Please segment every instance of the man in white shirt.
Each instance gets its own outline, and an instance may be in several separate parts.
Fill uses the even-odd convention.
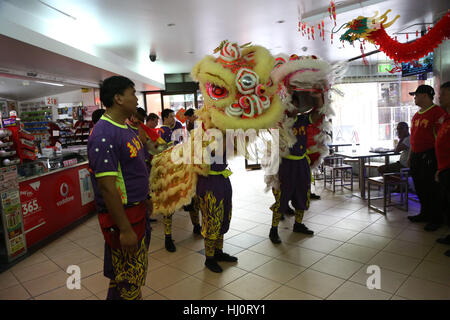
[[[395,149],[395,152],[401,153],[399,161],[378,167],[379,174],[400,172],[401,168],[408,168],[407,159],[408,161],[408,156],[410,148],[410,137],[408,124],[405,122],[399,122],[397,126],[397,134],[400,140]]]

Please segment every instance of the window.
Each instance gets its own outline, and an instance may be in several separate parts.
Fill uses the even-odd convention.
[[[162,109],[161,104],[161,96],[159,92],[157,93],[150,94],[150,93],[145,94],[146,103],[147,109],[147,114],[154,113],[161,117],[161,113]]]
[[[164,109],[172,109],[175,113],[178,112],[182,107],[186,110],[190,108],[195,108],[194,98],[194,94],[178,94],[174,95],[165,95],[163,96],[164,102]]]
[[[433,86],[433,78],[425,81],[372,82],[366,83],[349,83],[336,85],[337,89],[344,93],[344,97],[332,92],[331,96],[332,100],[332,106],[336,115],[332,118],[333,128],[333,143],[350,143],[354,140],[359,143],[367,149],[371,147],[381,147],[392,148],[395,139],[397,139],[395,128],[399,122],[406,122],[410,126],[412,118],[419,108],[414,103],[414,98],[408,94],[414,91],[421,84],[427,84]]]

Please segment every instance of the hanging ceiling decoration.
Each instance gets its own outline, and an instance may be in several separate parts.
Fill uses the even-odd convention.
[[[416,41],[405,43],[398,42],[396,37],[393,39],[384,31],[393,24],[400,16],[398,15],[391,21],[387,23],[387,14],[392,10],[388,10],[381,16],[377,18],[378,12],[371,18],[361,16],[344,25],[347,30],[340,38],[343,43],[348,41],[351,45],[356,39],[362,42],[367,41],[379,46],[379,49],[396,62],[406,62],[419,59],[435,49],[444,40],[450,37],[450,11],[437,22],[433,28],[428,28],[428,32],[419,38],[419,34],[416,30]],[[405,39],[409,40],[408,32]],[[363,48],[361,43],[361,51]]]

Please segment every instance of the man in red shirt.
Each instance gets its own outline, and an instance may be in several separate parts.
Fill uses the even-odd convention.
[[[434,90],[431,86],[425,85],[420,85],[415,91],[409,94],[414,96],[415,104],[421,108],[413,117],[411,125],[411,135],[410,139],[411,147],[408,161],[415,188],[421,204],[420,214],[416,216],[409,216],[410,221],[415,222],[428,222],[424,229],[427,231],[435,231],[442,225],[443,219],[443,199],[441,199],[440,187],[434,178],[437,168],[437,163],[435,151],[435,142],[438,131],[446,116],[446,112],[440,107],[433,103],[434,94]]]
[[[450,148],[450,81],[443,84],[440,89],[440,103],[442,108],[448,112],[447,118],[442,125],[437,135],[435,149],[436,147],[436,153],[438,164],[438,170],[436,173],[436,179],[442,187],[443,194],[446,201],[445,207],[448,218],[450,221]],[[446,244],[450,244],[450,235],[446,235],[448,236],[437,240],[438,243]],[[444,254],[450,257],[450,250],[447,250]]]

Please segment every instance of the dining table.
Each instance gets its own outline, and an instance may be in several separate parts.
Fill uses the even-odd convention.
[[[328,146],[329,148],[334,150],[334,152],[338,152],[339,151],[339,147],[349,147],[353,145],[352,143],[330,143],[332,144],[328,144]],[[356,146],[358,146],[361,144],[357,143]]]
[[[378,152],[374,151],[364,150],[357,150],[354,152],[351,150],[345,150],[343,151],[339,151],[334,153],[334,155],[339,156],[346,158],[353,159],[357,159],[359,164],[359,172],[358,179],[359,177],[360,195],[361,199],[366,200],[366,189],[365,185],[366,175],[366,169],[365,164],[370,158],[381,157],[385,157],[385,165],[389,164],[389,159],[391,156],[400,155],[400,153],[397,153],[392,150]]]

